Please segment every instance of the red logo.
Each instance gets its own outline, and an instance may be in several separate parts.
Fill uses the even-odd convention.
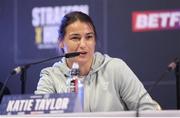
[[[136,11],[132,13],[132,31],[135,32],[154,31],[152,30],[163,30],[176,29],[180,29],[180,11]]]

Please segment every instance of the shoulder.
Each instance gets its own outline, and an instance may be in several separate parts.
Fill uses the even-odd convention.
[[[109,67],[117,69],[117,68],[120,69],[127,68],[128,66],[125,61],[120,58],[114,58],[107,55],[106,56],[107,60],[108,59],[107,67],[108,65]]]
[[[53,65],[54,66],[44,68],[42,69],[40,74],[44,74],[48,75],[53,74],[59,74],[57,75],[62,74],[63,74],[63,75],[69,72],[69,68],[67,67],[65,63],[57,62]]]
[[[61,71],[56,67],[45,67],[47,68],[42,69],[40,73],[40,77],[41,79],[52,80],[59,78],[63,78],[64,76],[66,74]]]
[[[98,68],[98,70],[102,68],[110,69],[114,70],[118,70],[119,72],[119,69],[128,68],[128,65],[120,58],[116,58],[112,57],[107,54],[103,54],[99,52],[96,52],[95,55],[95,60],[93,66],[97,68]]]
[[[118,58],[114,58],[110,57],[110,59],[109,63],[115,65],[119,65],[117,66],[122,65],[126,65],[126,64],[122,59]]]
[[[96,62],[98,59],[98,61],[102,61],[103,64],[108,63],[115,65],[118,65],[116,64],[120,65],[119,64],[122,65],[126,63],[120,58],[116,58],[112,57],[107,54],[103,54],[99,52],[96,52],[95,55]]]
[[[53,67],[45,67],[47,68],[43,68],[40,73],[41,74],[46,74],[47,75],[53,73],[57,71],[57,68]]]

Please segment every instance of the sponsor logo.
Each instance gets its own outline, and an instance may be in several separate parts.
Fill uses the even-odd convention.
[[[180,29],[180,11],[136,11],[132,13],[132,31],[135,32],[154,31],[152,30],[167,30],[176,29]]]
[[[74,11],[81,11],[87,14],[89,14],[89,6],[87,5],[73,5],[71,6],[59,6],[51,7],[53,6],[41,7],[34,7],[32,10],[32,25],[34,28],[35,38],[34,36],[35,41],[35,45],[36,43],[38,49],[50,49],[55,48],[57,47],[58,35],[58,29],[61,22],[62,17],[69,12]]]

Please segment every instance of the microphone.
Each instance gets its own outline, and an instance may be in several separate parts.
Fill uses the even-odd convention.
[[[50,58],[36,62],[23,65],[24,66],[19,66],[13,69],[13,72],[12,70],[11,75],[18,74],[22,72],[22,70],[28,68],[29,66],[38,64],[46,62],[52,60],[59,58],[65,57],[66,58],[70,58],[74,57],[79,56],[81,52],[70,52],[72,53],[67,53],[63,55]]]
[[[64,57],[69,58],[75,57],[80,55],[82,53],[80,52],[73,52],[71,53],[66,53],[64,56]],[[62,57],[62,56],[61,55],[61,57]]]
[[[74,57],[79,56],[81,52],[70,52],[72,53],[67,53],[63,55],[58,56],[50,58],[36,62],[27,64],[20,66],[17,67],[13,69],[13,70],[8,76],[5,80],[5,81],[2,88],[0,88],[0,98],[3,94],[3,92],[7,83],[9,79],[12,75],[18,74],[22,72],[21,79],[22,82],[21,87],[22,85],[21,90],[23,94],[25,90],[24,91],[25,87],[25,82],[24,82],[26,75],[26,71],[31,65],[35,65],[39,64],[52,60],[59,58],[65,57],[66,58],[70,58]]]
[[[172,61],[172,62],[168,64],[167,69],[166,71],[162,73],[159,79],[158,78],[156,82],[155,80],[155,83],[149,88],[149,92],[151,92],[154,87],[158,85],[161,80],[166,76],[166,74],[176,69],[177,65],[178,62],[179,64],[179,60],[177,57],[173,60],[175,61]],[[143,98],[148,94],[147,90],[139,99],[137,103],[136,112],[136,117],[139,117],[139,114],[140,110],[139,112],[140,103],[142,99]]]
[[[177,57],[173,60],[175,61],[173,61],[168,65],[168,69],[169,71],[174,70],[176,69],[178,62],[179,64],[179,59]]]

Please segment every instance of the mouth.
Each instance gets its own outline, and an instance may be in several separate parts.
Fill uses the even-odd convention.
[[[86,55],[88,53],[86,51],[82,51],[81,50],[80,55]]]

